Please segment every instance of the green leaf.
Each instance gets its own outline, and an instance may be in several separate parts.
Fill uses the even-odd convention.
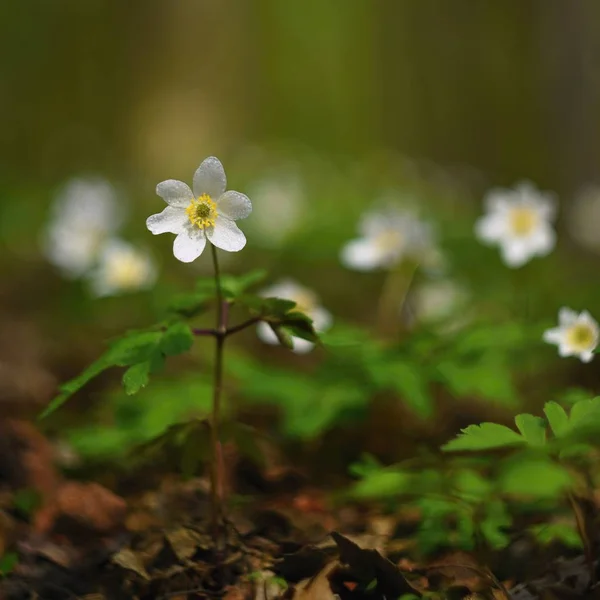
[[[442,451],[477,451],[522,445],[526,443],[526,439],[513,430],[505,426],[498,424],[489,422],[485,422],[478,425],[471,425],[466,428],[454,439],[442,446]]]
[[[267,271],[262,269],[255,270],[243,275],[234,276],[225,274],[221,276],[221,286],[223,294],[227,300],[235,300],[240,296],[245,293],[248,289],[261,282],[267,277]]]
[[[556,499],[573,483],[568,471],[562,466],[542,457],[535,457],[527,458],[519,456],[512,459],[504,464],[502,471],[499,476],[499,488],[501,492],[508,495],[520,497],[551,498]]]
[[[414,477],[410,473],[393,469],[380,469],[369,474],[362,480],[354,485],[351,491],[351,495],[355,498],[366,499],[381,499],[400,496],[412,490]]]
[[[294,346],[293,342],[292,337],[288,332],[279,325],[269,323],[270,327],[276,336],[280,344],[285,347],[291,350]]]
[[[550,401],[545,404],[544,408],[544,412],[555,437],[560,437],[569,430],[569,418],[564,408],[556,402]]]
[[[4,577],[12,572],[18,563],[19,559],[18,555],[12,552],[4,554],[0,558],[0,577]]]
[[[189,327],[184,322],[175,322],[162,329],[153,328],[148,330],[141,330],[129,332],[122,337],[112,342],[106,352],[79,375],[59,387],[60,394],[53,399],[40,415],[40,419],[44,418],[56,410],[93,378],[109,368],[114,367],[129,367],[142,363],[149,363],[148,365],[135,369],[127,375],[123,382],[127,389],[132,393],[147,383],[144,376],[144,372],[150,373],[159,368],[161,363],[161,354],[170,356],[184,352],[190,349],[193,343],[193,335]]]
[[[202,290],[185,294],[181,294],[175,297],[168,306],[169,311],[187,318],[192,318],[202,313],[207,310],[209,302],[214,299],[216,293],[213,282],[213,288],[209,290]]]
[[[498,550],[507,546],[510,542],[510,537],[507,532],[508,528],[512,525],[512,519],[504,502],[500,500],[486,502],[484,507],[485,515],[479,525],[482,534],[488,545],[493,549]]]
[[[148,360],[132,366],[127,369],[123,375],[122,381],[125,391],[129,395],[137,394],[137,392],[148,384],[152,361]]]
[[[193,345],[194,339],[193,334],[189,326],[183,322],[176,322],[167,328],[163,335],[159,345],[160,351],[167,356],[173,356],[189,351]]]
[[[515,416],[515,422],[519,430],[529,445],[536,447],[544,446],[546,442],[546,425],[544,419],[526,413]]]
[[[592,399],[580,400],[573,405],[570,412],[570,421],[571,425],[577,425],[588,420],[588,418],[593,416],[596,420],[600,418],[600,397],[596,397]]]
[[[548,545],[556,541],[561,543],[570,548],[582,548],[583,544],[580,536],[576,528],[571,523],[565,523],[558,522],[554,523],[544,523],[532,526],[529,529],[539,543],[543,545]]]
[[[465,363],[454,360],[447,360],[439,362],[436,366],[435,371],[439,380],[447,386],[453,394],[459,397],[473,396],[509,405],[516,403],[517,395],[512,380],[511,370],[503,357],[493,355],[481,357],[481,360],[471,361]]]
[[[428,379],[422,368],[415,363],[408,362],[403,359],[394,358],[390,361],[374,361],[367,366],[374,381],[377,386],[395,391],[406,404],[422,417],[431,416],[433,409],[433,399],[430,392]]]
[[[199,426],[191,427],[185,430],[184,436],[185,438],[182,443],[181,466],[181,471],[184,478],[189,479],[195,475],[200,465],[206,462],[210,459],[210,427],[206,422],[202,422]]]
[[[468,501],[476,501],[481,500],[487,497],[492,493],[493,485],[477,472],[471,469],[461,469],[456,474],[453,480],[453,487],[455,487],[458,495],[462,498]]]

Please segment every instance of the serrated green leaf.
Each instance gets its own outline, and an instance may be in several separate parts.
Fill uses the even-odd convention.
[[[478,425],[471,425],[466,428],[454,439],[442,446],[442,451],[477,451],[522,445],[526,443],[525,438],[513,430],[505,426],[498,424],[489,422],[485,422]]]
[[[513,496],[522,497],[547,498],[557,498],[573,483],[570,474],[564,467],[549,460],[539,457],[526,458],[518,457],[505,463],[499,477],[499,489],[501,493]]]
[[[544,412],[555,437],[560,437],[569,430],[569,418],[564,408],[556,402],[550,401],[545,404],[544,408]]]
[[[515,420],[517,427],[529,445],[536,447],[540,447],[546,444],[546,427],[544,419],[526,413],[516,415]]]
[[[159,348],[162,353],[167,356],[174,356],[188,351],[193,346],[194,336],[189,326],[183,322],[176,322],[168,327],[163,334],[159,344]]]
[[[596,397],[591,399],[581,400],[575,403],[572,407],[570,413],[570,424],[574,426],[586,421],[589,417],[593,416],[600,420],[600,397]]]
[[[125,392],[129,395],[135,394],[148,384],[151,367],[151,361],[148,360],[132,366],[127,369],[123,375],[122,381]]]

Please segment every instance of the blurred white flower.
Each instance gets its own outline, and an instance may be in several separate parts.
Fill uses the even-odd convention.
[[[389,206],[383,210],[366,213],[362,218],[359,224],[359,231],[360,237],[350,241],[343,248],[341,254],[341,261],[346,267],[357,270],[368,271],[380,268],[391,268],[408,256],[418,260],[433,256],[433,237],[430,225],[417,218],[414,213],[395,206]]]
[[[264,243],[276,246],[280,244],[299,224],[305,202],[304,190],[298,177],[282,175],[261,179],[252,186],[250,191],[253,203],[257,209],[247,226],[253,227]]]
[[[553,250],[556,240],[556,234],[551,224],[556,214],[556,200],[553,193],[539,191],[530,182],[522,182],[513,189],[501,189],[491,190],[486,196],[484,201],[487,213],[476,222],[475,229],[476,235],[482,242],[492,245],[499,245],[503,261],[510,267],[515,268],[522,266],[533,257],[547,255]]]
[[[574,240],[589,250],[600,253],[600,186],[588,186],[577,195],[569,206],[567,223],[570,234]]]
[[[51,217],[43,241],[44,250],[48,260],[60,269],[68,277],[79,277],[88,272],[95,262],[99,248],[105,239],[117,230],[123,220],[123,209],[118,203],[114,188],[103,179],[73,179],[60,191],[52,208]]]
[[[262,297],[274,297],[289,300],[296,302],[296,309],[312,319],[315,331],[320,332],[324,331],[330,327],[332,322],[332,317],[331,313],[319,305],[318,298],[314,292],[302,286],[290,279],[284,279],[261,292]],[[264,342],[270,344],[279,344],[277,337],[269,325],[262,321],[257,328],[257,335]],[[306,353],[313,349],[314,344],[306,340],[292,336],[293,351],[299,353]]]
[[[252,212],[252,204],[246,195],[233,191],[226,191],[226,176],[221,162],[215,157],[209,157],[202,162],[193,176],[193,193],[187,184],[176,180],[167,180],[157,184],[156,193],[163,198],[168,205],[161,213],[150,216],[145,223],[152,234],[172,233],[176,234],[173,247],[174,257],[183,262],[192,262],[201,255],[206,245],[207,239],[216,247],[229,252],[236,252],[244,248],[246,241],[244,234],[235,224],[235,220],[246,218]]]
[[[99,254],[98,265],[90,274],[90,282],[92,290],[97,296],[107,296],[151,287],[155,282],[157,274],[155,265],[149,254],[120,239],[110,239],[102,248]]]
[[[572,356],[578,356],[583,363],[592,361],[594,351],[597,346],[600,332],[598,324],[586,310],[578,314],[571,309],[564,307],[559,310],[559,326],[545,331],[543,335],[544,341],[558,346],[559,355],[563,357]]]
[[[452,280],[439,280],[435,281],[429,281],[421,283],[412,293],[411,304],[414,317],[417,321],[424,323],[433,323],[442,321],[454,316],[464,306],[467,299],[467,294],[464,288]]]

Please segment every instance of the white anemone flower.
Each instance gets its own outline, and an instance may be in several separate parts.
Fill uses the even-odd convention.
[[[411,305],[414,312],[414,316],[419,322],[426,323],[434,323],[449,319],[454,316],[465,306],[468,296],[466,290],[457,283],[451,280],[435,280],[425,282],[418,286],[411,295],[412,299]]]
[[[332,317],[331,313],[319,305],[318,297],[314,292],[289,279],[284,279],[261,292],[262,297],[274,297],[289,300],[296,302],[296,309],[313,320],[314,331],[321,332],[331,327]],[[280,343],[277,337],[269,325],[262,321],[257,328],[257,335],[263,342],[275,345]],[[314,347],[313,343],[298,337],[292,336],[293,351],[301,354],[309,352]]]
[[[235,191],[226,191],[226,176],[221,162],[215,157],[209,157],[202,162],[193,176],[193,190],[185,183],[175,180],[167,180],[157,184],[156,193],[163,198],[168,205],[161,213],[150,216],[145,223],[153,234],[171,233],[176,234],[173,247],[174,256],[182,262],[192,262],[201,255],[206,245],[207,239],[216,247],[229,252],[237,252],[244,248],[246,241],[244,234],[235,224],[236,220],[246,218],[252,212],[252,204],[247,196]]]
[[[553,250],[556,242],[556,235],[551,223],[556,215],[556,200],[554,194],[537,190],[530,182],[522,182],[513,189],[499,189],[489,191],[484,201],[487,213],[476,222],[475,229],[476,235],[483,243],[500,246],[502,258],[506,265],[513,268],[521,267],[534,256],[545,256]]]
[[[107,296],[149,288],[155,283],[157,274],[154,262],[148,253],[120,239],[115,239],[110,240],[104,245],[99,254],[98,266],[90,273],[90,282],[92,290],[97,296]]]
[[[428,256],[433,245],[432,240],[433,236],[430,225],[417,218],[414,213],[395,206],[389,206],[385,209],[366,213],[361,219],[359,225],[359,237],[347,243],[343,248],[341,254],[341,261],[346,267],[361,271],[369,271],[379,268],[389,269],[400,262],[406,257],[410,256],[419,260]]]
[[[44,250],[48,260],[56,266],[68,277],[81,277],[92,268],[97,258],[97,253],[104,240],[119,228],[123,219],[123,210],[117,199],[115,190],[107,181],[100,179],[78,179],[72,180],[60,191],[52,208],[51,219],[46,230],[43,242]]]
[[[598,344],[600,330],[597,322],[588,311],[583,311],[579,314],[571,309],[564,307],[559,310],[559,326],[545,331],[543,335],[544,341],[558,346],[559,355],[563,357],[572,356],[578,356],[582,362],[590,362],[593,357],[594,351]]]

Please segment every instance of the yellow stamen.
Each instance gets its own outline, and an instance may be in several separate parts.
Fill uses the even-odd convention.
[[[518,236],[528,236],[538,223],[539,218],[536,212],[530,208],[524,207],[516,207],[511,209],[509,217],[510,225],[513,233]]]
[[[216,219],[218,215],[216,204],[208,194],[203,194],[197,198],[191,201],[189,206],[185,209],[191,224],[201,229],[212,227],[214,227]]]
[[[582,323],[577,323],[568,329],[566,333],[566,338],[569,345],[574,349],[581,351],[588,350],[596,345],[596,333],[588,324]]]
[[[137,288],[144,283],[146,276],[146,266],[144,261],[137,256],[133,255],[126,255],[114,259],[108,268],[107,277],[107,281],[110,286],[119,289]]]
[[[402,245],[404,238],[403,234],[399,231],[394,229],[388,229],[383,231],[376,237],[375,242],[379,249],[385,251],[393,251]]]

